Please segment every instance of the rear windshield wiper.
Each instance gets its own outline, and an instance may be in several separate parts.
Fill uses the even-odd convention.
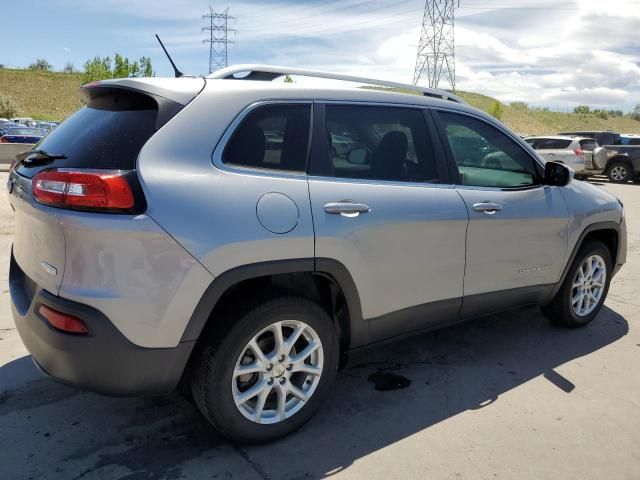
[[[37,165],[45,163],[58,159],[66,159],[67,157],[61,154],[52,154],[45,151],[36,149],[20,153],[21,154],[16,155],[16,159],[24,165],[29,166]]]

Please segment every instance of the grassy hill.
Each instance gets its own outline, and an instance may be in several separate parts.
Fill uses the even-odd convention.
[[[18,116],[26,116],[42,120],[63,120],[83,105],[81,101],[78,91],[82,83],[82,74],[67,74],[56,72],[51,72],[5,69],[0,69],[0,94],[10,96],[17,103],[20,110]]]
[[[51,120],[63,120],[82,105],[78,91],[82,83],[82,74],[67,74],[56,72],[37,72],[26,70],[0,69],[0,94],[10,95],[20,106],[20,116],[29,116],[36,119]],[[525,110],[517,109],[503,104],[502,122],[522,135],[547,134],[567,130],[586,130],[590,129],[605,130],[612,130],[624,133],[640,133],[640,122],[627,118],[616,118],[602,119],[592,115],[582,115],[529,109]],[[496,99],[476,93],[458,92],[468,103],[487,112]]]
[[[612,117],[604,119],[591,115],[585,115],[529,109],[525,110],[518,109],[502,104],[503,110],[501,121],[515,131],[523,135],[530,135],[556,133],[561,131],[592,130],[611,130],[623,133],[635,133],[640,134],[640,122],[627,117]],[[496,99],[476,93],[459,92],[460,97],[475,107],[487,112]]]

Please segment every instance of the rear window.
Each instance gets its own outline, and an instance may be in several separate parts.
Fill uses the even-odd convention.
[[[534,139],[532,144],[533,148],[537,150],[554,149],[565,149],[569,147],[573,140],[567,139],[540,138],[542,139]]]
[[[45,133],[43,131],[39,129],[27,128],[10,128],[8,134],[9,135],[14,135],[37,136],[41,136]]]
[[[582,150],[588,151],[592,151],[596,148],[598,147],[597,142],[594,140],[582,140],[579,142]]]
[[[131,170],[135,168],[138,154],[142,147],[156,130],[157,104],[153,99],[145,95],[123,91],[92,99],[88,106],[81,109],[70,117],[43,139],[35,148],[43,150],[51,154],[65,155],[67,159],[60,159],[49,165],[58,168],[77,167],[86,168]]]

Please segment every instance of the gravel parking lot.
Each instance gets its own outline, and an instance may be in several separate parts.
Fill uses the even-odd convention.
[[[613,282],[604,310],[587,329],[569,330],[551,327],[536,308],[528,308],[467,323],[354,356],[340,376],[326,407],[299,433],[268,446],[245,448],[231,446],[213,431],[190,403],[178,395],[144,398],[109,398],[77,390],[40,376],[20,340],[11,317],[7,280],[14,219],[6,198],[0,200],[0,349],[0,479],[163,478],[308,479],[329,476],[352,479],[395,478],[640,479],[640,269],[640,185],[612,185],[603,183],[601,187],[619,196],[625,205],[629,232],[628,261]],[[375,387],[395,374],[408,387],[382,392]]]

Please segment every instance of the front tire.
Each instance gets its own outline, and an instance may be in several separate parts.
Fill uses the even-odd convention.
[[[209,341],[202,346],[198,354],[191,384],[194,400],[205,417],[215,428],[232,441],[243,444],[268,442],[284,436],[296,430],[309,420],[320,407],[334,382],[338,364],[339,352],[337,333],[333,321],[323,309],[314,303],[301,297],[287,296],[258,304],[236,320],[227,317],[208,337]]]
[[[607,173],[608,179],[613,183],[626,183],[633,178],[633,171],[632,167],[628,164],[624,162],[615,162],[609,166]]]
[[[608,292],[612,267],[611,255],[608,249],[601,241],[591,241],[583,246],[574,259],[561,287],[550,304],[543,306],[542,310],[546,317],[556,324],[571,328],[584,326],[591,322],[601,310]]]

